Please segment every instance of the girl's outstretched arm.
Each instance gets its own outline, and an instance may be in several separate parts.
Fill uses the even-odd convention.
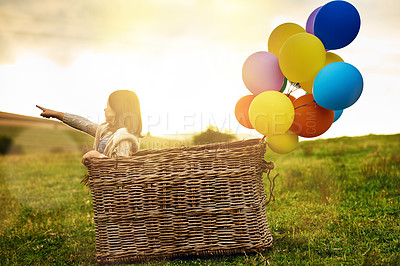
[[[62,121],[64,117],[64,113],[62,112],[60,112],[49,109],[36,105],[36,107],[37,107],[42,110],[41,116],[47,118],[55,118],[61,121]]]
[[[72,127],[79,130],[84,132],[94,137],[96,133],[97,127],[98,129],[98,124],[93,122],[86,118],[80,116],[62,112],[56,111],[49,109],[36,105],[37,107],[43,111],[40,115],[47,118],[55,118]]]

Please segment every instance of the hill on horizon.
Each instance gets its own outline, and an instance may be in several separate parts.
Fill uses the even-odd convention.
[[[78,152],[83,153],[92,149],[94,139],[89,135],[72,128],[59,121],[16,114],[9,113],[0,111],[0,136],[10,136],[13,140],[13,144],[16,149],[12,149],[14,153],[37,153],[48,152],[52,153],[69,152]],[[160,137],[147,134],[141,141],[141,149],[145,149],[150,148],[154,149],[172,147],[191,146],[191,137],[181,138],[183,137],[175,138],[172,135],[168,137]]]
[[[0,111],[0,136],[5,135],[12,138],[15,146],[17,146],[16,153],[25,153],[48,152],[52,153],[67,152],[78,152],[83,153],[92,149],[93,141],[93,137],[72,128],[58,121],[47,119],[8,113]],[[173,147],[192,146],[192,139],[190,134],[179,134],[160,137],[147,134],[141,141],[141,149],[155,149]],[[315,143],[325,142],[328,146],[329,143],[336,143],[337,147],[342,146],[351,139],[361,139],[365,138],[372,139],[380,135],[369,134],[371,135],[352,137],[342,137],[326,139],[318,139],[304,140],[299,143],[300,149],[307,149]],[[259,138],[260,136],[248,134],[250,135],[237,135],[238,140],[253,138]],[[383,136],[394,136],[400,137],[400,134],[382,135]],[[310,153],[310,151],[302,151],[306,153]]]

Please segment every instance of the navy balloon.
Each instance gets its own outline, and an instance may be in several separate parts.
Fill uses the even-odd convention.
[[[356,67],[348,63],[342,62],[335,62],[326,66],[320,70],[315,79],[313,85],[313,92],[314,98],[317,104],[327,109],[334,110],[342,110],[354,104],[359,98],[363,89],[363,79],[361,74]]]
[[[337,121],[341,116],[343,112],[343,110],[334,110],[334,121],[333,122]]]
[[[318,37],[322,42],[327,50],[333,50],[343,48],[352,42],[356,37],[359,31],[361,22],[360,16],[356,8],[351,4],[345,1],[332,1],[321,7],[315,17],[313,27],[314,31],[314,35]]]

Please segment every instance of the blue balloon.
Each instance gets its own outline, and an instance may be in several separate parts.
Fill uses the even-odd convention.
[[[334,121],[333,122],[337,121],[341,116],[343,112],[343,110],[334,110]]]
[[[314,35],[318,37],[322,42],[327,50],[333,50],[345,47],[353,41],[359,32],[361,21],[360,16],[356,8],[351,4],[345,1],[333,1],[322,6],[315,17],[314,24]]]
[[[356,67],[348,63],[342,62],[334,62],[322,68],[315,78],[313,85],[313,95],[317,104],[327,109],[334,110],[342,110],[354,104],[359,98],[363,90],[363,79],[361,74]]]

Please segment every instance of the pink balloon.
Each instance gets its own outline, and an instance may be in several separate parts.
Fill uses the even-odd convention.
[[[321,5],[320,7],[316,8],[310,15],[307,20],[306,25],[306,32],[313,34],[314,34],[314,21],[316,16],[318,12],[322,7]]]
[[[257,95],[265,91],[280,91],[281,88],[284,81],[284,77],[279,66],[279,60],[277,56],[269,52],[261,51],[253,54],[248,57],[244,63],[242,70],[242,78],[245,85],[252,94]]]

